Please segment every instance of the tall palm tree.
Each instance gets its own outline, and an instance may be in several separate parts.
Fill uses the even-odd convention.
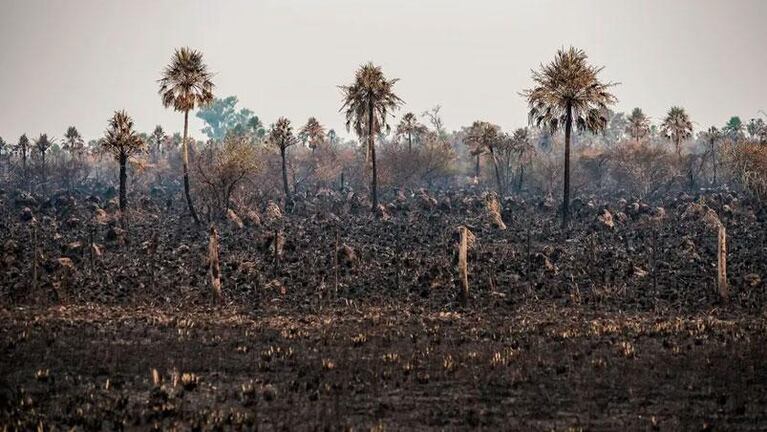
[[[112,154],[119,164],[119,208],[123,213],[127,206],[127,195],[126,191],[127,173],[127,162],[130,157],[141,152],[145,146],[144,142],[134,129],[133,121],[129,115],[123,110],[115,112],[113,116],[109,121],[105,135],[101,142],[102,148],[106,151]]]
[[[411,112],[407,112],[402,118],[396,129],[397,136],[406,136],[408,141],[408,152],[412,152],[412,145],[414,137],[418,138],[427,131],[427,128],[419,122],[415,114]]]
[[[716,147],[716,142],[722,139],[723,135],[721,131],[717,127],[712,126],[706,131],[702,134],[702,138],[706,139],[709,143],[710,148],[709,150],[712,156],[713,181],[713,185],[717,183],[717,170]]]
[[[19,139],[18,143],[16,146],[16,151],[21,159],[22,163],[22,175],[25,181],[27,176],[27,158],[30,147],[30,141],[25,133]]]
[[[367,148],[372,160],[372,175],[371,184],[372,206],[371,211],[375,213],[378,206],[377,183],[377,171],[375,151],[375,136],[383,130],[390,131],[390,127],[387,122],[387,117],[391,111],[396,110],[403,102],[393,91],[393,86],[399,79],[386,79],[380,67],[376,66],[371,62],[360,67],[355,74],[355,80],[350,86],[340,86],[343,93],[343,103],[340,111],[345,111],[347,131],[353,129],[360,139],[367,139]]]
[[[46,153],[54,143],[51,139],[48,138],[47,134],[41,134],[34,144],[39,153],[41,158],[41,170],[42,178],[43,190],[47,190],[47,183],[46,160]]]
[[[744,131],[745,127],[741,119],[737,116],[732,116],[728,121],[722,129],[723,134],[732,141],[736,142],[741,139],[744,135]]]
[[[650,124],[648,118],[639,107],[633,109],[632,113],[628,118],[628,123],[626,129],[626,131],[631,138],[635,139],[637,144],[650,133]]]
[[[681,149],[680,145],[682,140],[686,140],[692,136],[693,128],[692,123],[688,115],[684,109],[677,106],[673,106],[668,113],[661,125],[661,131],[666,138],[672,140],[678,157],[681,157]]]
[[[304,127],[299,132],[299,137],[313,152],[318,148],[325,144],[326,140],[326,136],[325,129],[315,117],[310,117]]]
[[[521,94],[526,97],[530,108],[529,115],[530,123],[540,127],[544,127],[554,132],[565,126],[564,183],[562,222],[563,227],[567,227],[569,222],[570,182],[570,157],[571,135],[573,124],[580,130],[595,133],[604,130],[607,124],[608,106],[618,101],[608,90],[616,84],[600,82],[598,75],[604,68],[592,66],[588,62],[588,57],[584,51],[571,47],[566,50],[562,49],[558,51],[553,61],[547,65],[542,65],[539,71],[533,71],[532,76],[535,86]]]
[[[209,105],[213,100],[213,88],[212,75],[208,72],[207,67],[203,62],[203,55],[198,51],[185,47],[176,50],[169,65],[165,69],[162,77],[159,81],[160,85],[159,93],[163,104],[166,108],[172,107],[176,111],[184,113],[184,126],[182,142],[184,190],[189,211],[196,224],[200,222],[194,207],[190,192],[188,168],[189,163],[188,148],[188,113],[197,107]]]
[[[281,157],[283,186],[286,200],[290,201],[291,193],[289,187],[288,181],[286,159],[286,151],[288,147],[296,144],[298,140],[293,133],[293,130],[289,120],[284,117],[280,117],[276,123],[271,128],[268,135],[268,141],[279,149]]]
[[[491,159],[493,163],[498,191],[499,196],[503,196],[504,190],[497,159],[497,151],[499,146],[501,146],[505,138],[499,126],[483,121],[475,121],[468,130],[465,140],[473,149],[482,149],[482,152],[486,152],[490,154]]]

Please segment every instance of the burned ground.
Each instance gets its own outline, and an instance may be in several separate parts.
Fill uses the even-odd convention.
[[[569,233],[563,233],[549,201],[519,197],[502,201],[503,231],[487,213],[486,198],[472,191],[392,197],[379,218],[368,217],[365,199],[331,193],[299,199],[290,211],[235,209],[244,223],[219,222],[223,301],[214,299],[207,266],[208,234],[149,198],[126,217],[125,229],[119,228],[113,203],[94,197],[59,194],[49,201],[22,194],[4,195],[2,313],[2,422],[12,429],[47,428],[192,428],[339,429],[344,427],[399,429],[490,428],[525,429],[654,430],[705,429],[760,430],[767,427],[765,288],[762,278],[767,272],[765,215],[742,194],[719,189],[694,197],[682,194],[645,203],[632,199],[586,197],[573,202],[575,221]],[[722,300],[716,286],[716,234],[703,219],[710,208],[728,229],[730,301]],[[468,258],[470,298],[465,306],[458,304],[454,233],[463,224],[477,236]]]

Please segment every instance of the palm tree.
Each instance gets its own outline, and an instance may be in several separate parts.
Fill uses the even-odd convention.
[[[30,141],[25,133],[19,139],[18,143],[16,146],[16,151],[19,155],[21,159],[22,163],[22,176],[26,181],[27,173],[27,158],[28,152],[30,148]]]
[[[387,122],[387,117],[391,111],[396,110],[403,102],[393,91],[393,86],[399,79],[386,80],[380,67],[369,63],[360,67],[356,73],[354,83],[348,86],[340,86],[343,93],[343,103],[340,111],[345,111],[347,131],[354,127],[355,133],[362,139],[367,139],[367,148],[372,160],[372,177],[371,181],[372,209],[375,214],[378,205],[377,184],[377,171],[375,151],[375,136],[383,130],[390,131],[390,127]]]
[[[396,129],[397,136],[406,136],[408,141],[408,152],[412,152],[412,147],[413,137],[419,137],[428,130],[426,127],[418,122],[416,115],[411,112],[407,112],[402,118]]]
[[[46,158],[46,153],[51,146],[53,145],[53,141],[48,138],[47,134],[41,134],[38,139],[35,143],[36,148],[40,154],[41,158],[41,171],[42,175],[43,191],[47,188]]]
[[[530,132],[528,128],[524,127],[515,130],[512,136],[512,140],[516,155],[519,162],[519,175],[517,187],[518,192],[522,190],[525,167],[530,164],[536,151],[534,146],[530,137]]]
[[[498,147],[501,146],[505,138],[499,126],[483,121],[475,121],[468,130],[465,141],[474,149],[489,153],[494,167],[499,196],[503,196],[504,189],[498,165],[497,154]]]
[[[737,116],[732,116],[728,121],[722,130],[725,136],[734,142],[736,142],[742,138],[744,134],[744,126],[741,119]]]
[[[722,138],[723,136],[722,132],[716,127],[712,126],[706,131],[702,134],[702,138],[706,139],[709,143],[710,147],[710,151],[712,156],[713,184],[717,184],[717,171],[716,148],[716,142]]]
[[[268,139],[270,143],[278,148],[281,154],[283,186],[286,200],[290,200],[291,195],[288,182],[286,159],[286,152],[287,148],[297,143],[298,139],[294,136],[292,127],[289,120],[284,117],[280,117],[276,123],[272,126],[268,135]]]
[[[628,118],[628,122],[626,130],[630,137],[636,140],[637,144],[650,133],[650,124],[648,118],[639,107],[633,109],[632,113]]]
[[[127,162],[129,158],[143,150],[145,143],[135,131],[133,127],[133,121],[129,115],[123,110],[115,112],[113,116],[109,121],[105,136],[101,142],[102,148],[113,155],[119,164],[119,207],[122,213],[126,210],[127,203],[126,183],[127,179]]]
[[[163,152],[163,144],[167,138],[167,136],[164,130],[161,125],[157,125],[151,135],[152,149],[151,148],[152,154],[155,158]]]
[[[676,152],[678,157],[681,157],[681,149],[680,145],[681,141],[689,138],[692,136],[693,128],[691,120],[684,109],[677,106],[673,106],[668,113],[661,126],[661,131],[667,139],[671,139],[674,143]]]
[[[182,142],[183,162],[183,173],[184,189],[189,211],[195,223],[200,223],[193,204],[190,193],[188,167],[189,163],[187,138],[188,138],[188,113],[197,107],[209,105],[213,100],[213,88],[212,77],[203,61],[202,53],[186,47],[176,50],[169,65],[165,69],[162,77],[159,81],[160,85],[159,93],[163,104],[166,108],[173,107],[174,111],[184,112],[184,126]]]
[[[63,148],[69,152],[72,157],[80,156],[84,148],[84,141],[78,130],[74,126],[70,126],[67,130],[64,136],[65,140],[64,143]]]
[[[604,68],[590,65],[587,61],[588,57],[584,51],[571,47],[558,51],[553,61],[547,65],[542,65],[540,71],[533,71],[532,76],[535,87],[522,93],[527,99],[530,109],[529,115],[530,123],[539,127],[543,126],[553,132],[564,126],[565,131],[564,184],[562,221],[563,227],[567,227],[569,219],[570,183],[570,151],[571,135],[573,124],[580,130],[595,133],[604,130],[607,124],[608,106],[618,101],[608,90],[616,84],[600,82],[598,75]]]
[[[300,139],[314,152],[318,148],[325,144],[326,140],[325,128],[323,127],[315,117],[310,117],[304,127],[300,130],[299,135]]]

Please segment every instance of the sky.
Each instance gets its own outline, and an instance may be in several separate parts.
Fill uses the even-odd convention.
[[[410,111],[418,114],[439,104],[445,125],[450,131],[483,119],[510,129],[527,125],[527,106],[519,92],[531,86],[531,69],[551,60],[558,49],[572,45],[585,50],[593,64],[604,66],[601,79],[621,83],[613,89],[618,99],[616,112],[640,107],[657,123],[673,104],[686,107],[697,129],[723,125],[731,115],[740,115],[745,121],[767,110],[767,25],[767,0],[650,0],[638,1],[602,0],[252,0],[248,1],[158,0],[0,0],[0,137],[15,144],[22,132],[34,137],[43,132],[61,139],[68,126],[76,126],[87,140],[101,136],[112,113],[120,108],[128,111],[140,131],[150,132],[159,123],[169,132],[181,131],[184,116],[163,107],[157,93],[160,74],[176,47],[188,46],[201,51],[214,77],[216,97],[237,96],[241,105],[254,111],[267,125],[284,115],[300,127],[310,116],[346,135],[338,85],[349,84],[358,66],[369,61],[381,66],[387,77],[400,79],[394,90],[406,103],[397,115]],[[190,115],[192,135],[201,140],[202,121]]]

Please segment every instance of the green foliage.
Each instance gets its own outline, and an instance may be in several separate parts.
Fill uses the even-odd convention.
[[[251,134],[260,139],[265,136],[266,131],[260,119],[250,110],[246,108],[237,109],[238,98],[235,96],[230,96],[223,99],[215,98],[210,105],[202,108],[197,112],[196,116],[204,121],[207,125],[201,130],[209,139],[218,140],[222,140],[230,133],[238,136],[242,136]]]

